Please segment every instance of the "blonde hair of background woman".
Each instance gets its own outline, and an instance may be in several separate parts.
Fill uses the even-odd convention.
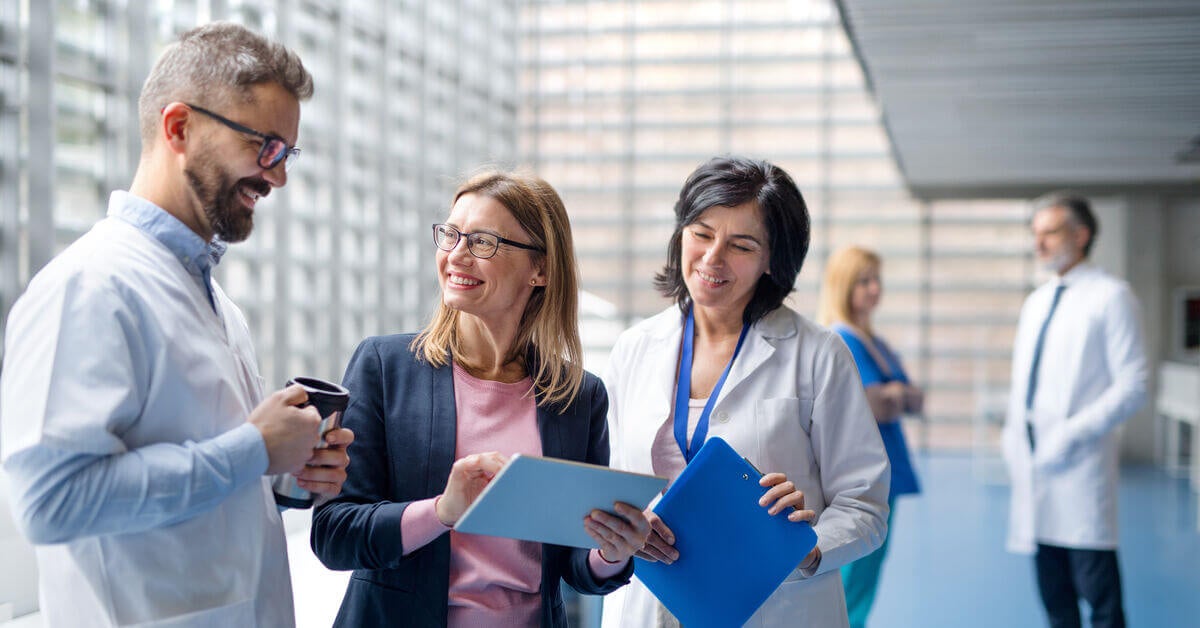
[[[881,259],[874,251],[858,246],[851,245],[841,248],[832,253],[827,260],[818,302],[818,324],[828,326],[835,323],[854,323],[851,299],[853,289],[859,277],[864,271],[881,268]],[[861,330],[868,334],[873,334],[872,330],[868,328]]]

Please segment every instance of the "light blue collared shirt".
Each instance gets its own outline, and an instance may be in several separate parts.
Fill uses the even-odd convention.
[[[116,190],[111,195],[107,215],[128,222],[166,246],[185,268],[205,290],[210,304],[216,310],[211,281],[212,270],[224,254],[228,245],[216,238],[207,243],[176,217],[151,202],[122,190]]]
[[[229,387],[245,378],[229,372],[231,363],[252,363],[248,338],[233,340],[220,322],[206,321],[191,302],[162,289],[181,274],[166,267],[176,257],[195,280],[205,286],[220,320],[225,309],[211,282],[211,270],[223,247],[206,243],[174,217],[149,202],[125,192],[113,192],[107,217],[38,273],[10,313],[3,372],[0,376],[0,411],[4,416],[0,456],[12,486],[13,510],[27,536],[36,543],[64,543],[101,535],[126,535],[189,521],[219,508],[230,499],[247,500],[246,487],[260,484],[270,461],[260,431],[245,421],[261,394]],[[217,551],[196,539],[196,551],[213,556]],[[245,511],[246,525],[261,525],[255,512]],[[211,337],[193,330],[210,330]]]

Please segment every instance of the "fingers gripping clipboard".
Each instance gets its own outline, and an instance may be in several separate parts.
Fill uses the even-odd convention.
[[[714,436],[707,441],[653,509],[673,531],[680,558],[670,565],[636,559],[635,574],[687,628],[740,626],[745,623],[814,547],[818,538],[808,522],[790,522],[784,513],[772,516],[757,502],[768,489],[758,485],[762,474],[722,439]]]

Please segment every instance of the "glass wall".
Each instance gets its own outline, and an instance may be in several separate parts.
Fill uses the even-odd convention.
[[[366,335],[416,330],[425,321],[438,295],[429,225],[444,216],[459,178],[484,163],[512,164],[517,148],[517,12],[515,1],[460,0],[250,1],[229,0],[0,0],[0,326],[15,299],[38,269],[104,215],[110,190],[128,187],[140,152],[136,98],[155,58],[180,32],[215,19],[231,19],[276,38],[297,50],[315,79],[315,97],[302,105],[301,158],[289,173],[289,185],[260,202],[254,232],[248,241],[232,246],[216,277],[247,316],[268,388],[279,387],[290,376],[305,374],[338,380],[355,345]],[[0,479],[0,621],[37,610],[36,567],[32,551],[13,526]],[[300,528],[308,513],[293,511],[284,520],[296,539],[297,605],[333,606],[323,624],[332,620],[343,583],[326,588]]]
[[[412,0],[269,2],[163,0],[154,3],[71,0],[26,3],[0,0],[0,268],[0,313],[6,312],[27,281],[46,261],[103,217],[109,191],[128,186],[140,151],[136,103],[141,84],[159,52],[182,31],[214,19],[233,19],[276,38],[297,50],[314,76],[316,95],[302,106],[300,141],[303,152],[285,187],[261,202],[252,238],[231,248],[216,275],[250,321],[265,379],[276,386],[297,373],[337,379],[352,349],[365,335],[417,329],[429,314],[436,289],[428,225],[444,214],[459,178],[484,163],[512,164],[516,150],[517,64],[515,3],[478,0],[430,3]]]
[[[1009,345],[1020,303],[1032,280],[1025,206],[1018,202],[921,203],[907,194],[878,111],[832,2],[821,0],[648,0],[559,2],[534,0],[522,8],[520,154],[560,190],[573,219],[585,288],[616,308],[594,310],[590,324],[601,332],[586,336],[591,367],[600,367],[619,329],[666,306],[650,282],[665,260],[665,244],[673,227],[672,206],[686,174],[712,155],[733,153],[768,159],[788,170],[802,189],[814,220],[812,248],[791,302],[800,313],[813,316],[825,258],[834,248],[853,243],[876,249],[884,258],[885,299],[877,322],[883,336],[903,355],[911,375],[928,387],[928,414],[949,443],[964,444],[978,403],[1007,387]],[[619,325],[602,322],[615,312]]]
[[[443,213],[457,177],[483,163],[529,162],[562,192],[573,218],[586,291],[585,314],[598,332],[588,334],[589,366],[601,364],[617,331],[664,306],[649,280],[662,263],[673,201],[685,174],[712,154],[741,153],[771,159],[792,173],[806,195],[814,220],[813,246],[792,302],[801,313],[812,314],[825,256],[837,246],[859,242],[883,254],[887,292],[879,323],[920,381],[928,383],[930,418],[944,424],[966,422],[990,394],[1006,386],[1008,344],[1020,299],[1033,282],[1024,206],[1017,202],[919,203],[906,194],[880,116],[831,3],[824,0],[672,0],[484,2],[323,1],[252,3],[235,0],[168,0],[152,3],[70,0],[43,3],[0,0],[0,317],[36,270],[102,215],[109,190],[127,185],[139,152],[135,97],[154,57],[182,30],[211,19],[229,18],[265,31],[299,50],[316,79],[316,96],[302,109],[302,155],[286,187],[263,202],[251,240],[233,247],[217,275],[251,322],[265,378],[276,385],[297,372],[336,378],[350,351],[364,335],[417,328],[427,315],[435,288],[425,226]]]
[[[664,260],[676,194],[687,173],[713,154],[740,153],[772,160],[793,174],[808,201],[814,224],[812,248],[791,304],[812,316],[825,259],[834,248],[855,242],[878,250],[885,260],[886,297],[877,324],[905,359],[913,377],[926,385],[935,444],[962,445],[971,434],[971,419],[993,408],[1007,386],[1008,358],[1018,307],[1034,279],[1025,205],[1012,201],[919,203],[907,194],[877,107],[830,0],[355,0],[265,0],[0,0],[0,323],[34,272],[103,215],[109,190],[128,186],[140,151],[135,100],[152,61],[180,32],[215,18],[251,25],[297,49],[316,80],[316,95],[303,106],[300,143],[304,150],[285,187],[261,202],[252,238],[231,248],[217,276],[248,317],[266,380],[274,386],[299,373],[337,379],[353,347],[366,335],[418,329],[437,297],[428,225],[443,216],[458,178],[482,164],[530,164],[560,191],[571,215],[582,268],[587,366],[599,370],[620,330],[667,305],[650,284]]]

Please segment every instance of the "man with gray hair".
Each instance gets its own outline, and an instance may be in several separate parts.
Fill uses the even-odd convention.
[[[1011,394],[1002,446],[1012,482],[1008,546],[1011,552],[1034,554],[1038,588],[1052,627],[1081,627],[1079,599],[1087,601],[1094,627],[1121,627],[1125,625],[1117,552],[1118,426],[1140,409],[1146,399],[1147,371],[1138,304],[1127,283],[1113,277],[1091,264],[1088,258],[1099,227],[1086,198],[1067,194],[1051,194],[1036,200],[1031,224],[1038,261],[1055,276],[1028,296],[1021,312],[1013,351]]]
[[[287,182],[287,167],[295,158],[301,101],[312,96],[312,79],[294,53],[236,24],[214,23],[188,32],[166,50],[147,78],[139,103],[143,152],[129,191],[113,191],[105,218],[38,272],[10,313],[0,399],[1,459],[10,478],[20,527],[37,546],[43,619],[48,626],[292,626],[294,615],[284,532],[267,475],[294,472],[303,488],[326,497],[340,493],[353,435],[347,430],[331,431],[322,450],[317,410],[297,407],[308,399],[299,385],[265,395],[245,319],[210,275],[226,244],[249,236],[257,201]]]

